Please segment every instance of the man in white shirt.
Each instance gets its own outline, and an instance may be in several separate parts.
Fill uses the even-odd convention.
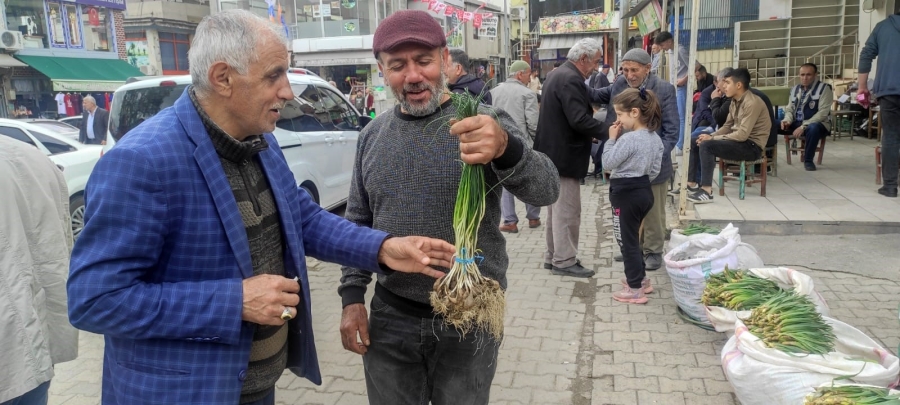
[[[92,144],[105,145],[106,141],[107,129],[109,114],[106,110],[98,107],[95,100],[92,96],[85,96],[83,100],[83,117],[79,135],[79,142],[86,144]]]

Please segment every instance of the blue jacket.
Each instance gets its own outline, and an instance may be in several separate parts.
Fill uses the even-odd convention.
[[[655,131],[660,137],[663,143],[664,149],[660,171],[656,178],[651,180],[651,184],[659,184],[667,181],[673,176],[674,171],[671,159],[671,151],[675,146],[678,139],[680,120],[676,101],[675,86],[659,78],[655,75],[650,74],[646,79],[643,85],[646,89],[651,90],[656,94],[662,110],[662,120],[661,127]],[[606,125],[611,125],[618,119],[612,104],[612,100],[629,86],[625,77],[621,76],[610,86],[599,90],[588,88],[589,95],[592,103],[605,105],[607,110]]]
[[[874,80],[874,84],[870,90],[878,97],[892,95],[896,96],[900,95],[900,70],[896,67],[900,65],[900,52],[896,52],[900,47],[900,14],[893,14],[877,24],[868,38],[860,56],[858,69],[859,73],[870,73],[873,59],[878,58],[878,70]]]
[[[253,275],[247,235],[233,193],[211,140],[186,92],[174,104],[128,133],[96,166],[86,188],[86,223],[73,251],[68,284],[69,318],[77,328],[105,335],[102,404],[237,404],[249,359],[251,342],[256,326],[242,320],[242,280]],[[286,277],[299,277],[302,289],[297,318],[290,322],[288,366],[295,374],[321,385],[311,321],[311,305],[305,255],[379,272],[377,253],[387,234],[358,226],[320,208],[298,187],[272,134],[265,135],[270,147],[258,155],[275,198],[284,237]]]

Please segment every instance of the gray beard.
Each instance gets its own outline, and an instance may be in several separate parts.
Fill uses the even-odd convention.
[[[440,106],[443,93],[446,86],[446,76],[442,73],[440,77],[439,82],[435,85],[425,82],[412,86],[405,85],[403,89],[399,90],[392,88],[391,89],[395,97],[399,102],[402,110],[407,114],[418,117],[422,117],[430,115],[436,112]],[[404,93],[409,90],[418,90],[420,89],[428,89],[431,94],[431,98],[424,103],[418,103],[414,104],[409,102],[406,98]]]

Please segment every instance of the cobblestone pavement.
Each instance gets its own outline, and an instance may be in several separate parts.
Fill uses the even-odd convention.
[[[721,368],[719,356],[726,339],[725,334],[706,331],[679,320],[665,269],[649,273],[656,289],[647,305],[626,305],[615,302],[609,296],[623,275],[622,265],[611,260],[615,247],[610,230],[606,187],[589,180],[582,189],[583,211],[579,252],[584,265],[598,271],[592,279],[574,279],[551,275],[542,266],[545,228],[520,228],[519,233],[507,236],[510,261],[506,336],[501,348],[498,369],[493,383],[491,404],[557,404],[594,405],[617,404],[727,405],[738,404]],[[340,275],[339,266],[310,260],[314,324],[324,383],[318,387],[287,372],[277,383],[278,404],[367,404],[361,357],[343,350],[339,339],[340,299],[336,292]],[[854,325],[895,353],[900,341],[897,308],[900,285],[895,280],[863,277],[846,273],[796,268],[815,278],[817,288],[831,306],[833,316]],[[78,360],[57,366],[57,374],[51,385],[51,404],[81,405],[99,403],[103,338],[99,336],[82,333]]]

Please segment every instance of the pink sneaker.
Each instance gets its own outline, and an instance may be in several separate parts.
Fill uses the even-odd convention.
[[[613,294],[613,298],[617,301],[626,303],[639,304],[644,304],[648,302],[648,299],[645,295],[643,291],[633,289],[627,286],[623,286],[623,289]]]
[[[644,278],[642,281],[641,286],[642,292],[645,294],[651,294],[654,290],[651,284],[651,280],[648,278]],[[622,286],[626,287],[628,286],[626,278],[621,278],[620,281]]]

